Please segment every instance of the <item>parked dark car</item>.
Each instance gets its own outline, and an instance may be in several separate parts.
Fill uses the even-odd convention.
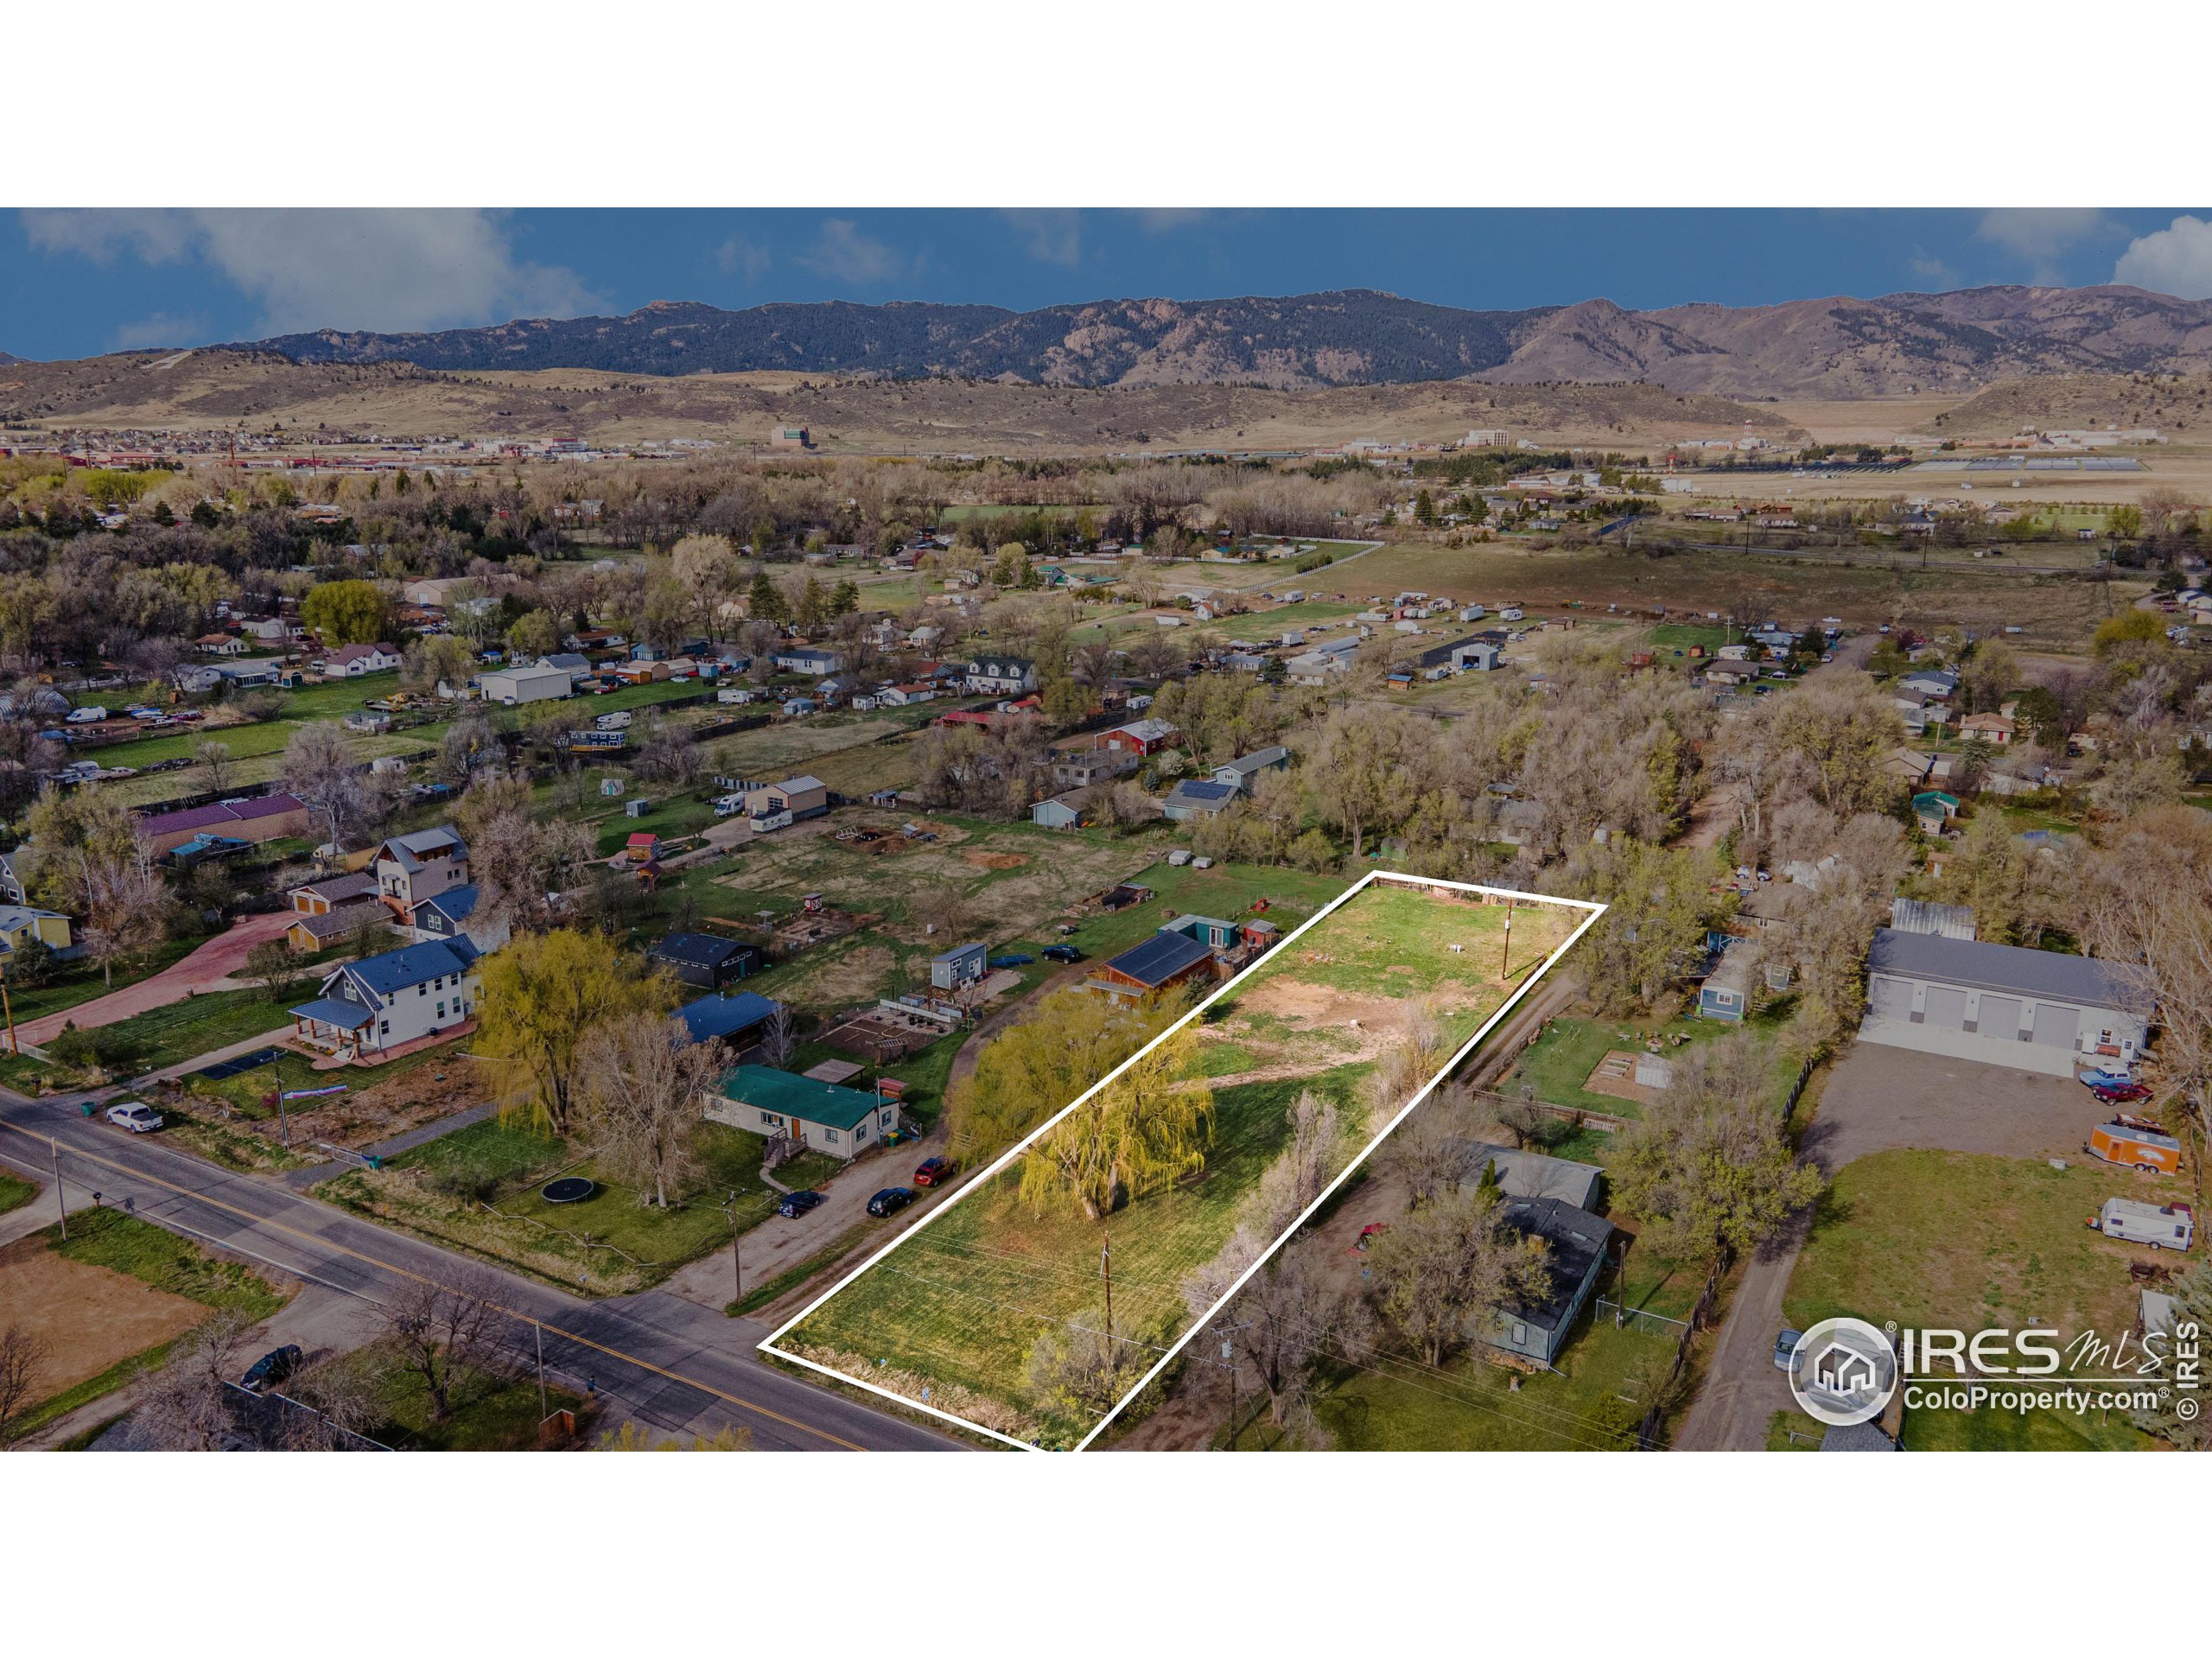
[[[826,1201],[824,1195],[813,1190],[803,1190],[788,1193],[778,1206],[778,1213],[782,1217],[794,1218],[805,1215]]]
[[[256,1362],[241,1377],[241,1386],[256,1394],[285,1381],[299,1369],[305,1358],[302,1348],[295,1344],[287,1344],[270,1351]]]
[[[928,1187],[941,1185],[947,1181],[957,1173],[957,1164],[945,1158],[933,1156],[924,1160],[916,1169],[912,1179],[917,1186]]]
[[[881,1190],[872,1197],[866,1206],[868,1213],[872,1217],[880,1218],[890,1217],[915,1200],[917,1195],[912,1189],[895,1186]]]
[[[1045,948],[1042,954],[1046,959],[1058,963],[1072,963],[1084,959],[1084,953],[1079,949],[1069,944],[1056,944]]]

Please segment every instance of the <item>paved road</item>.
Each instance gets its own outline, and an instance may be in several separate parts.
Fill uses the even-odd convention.
[[[70,1025],[85,1030],[112,1024],[148,1010],[181,1001],[188,990],[198,993],[236,988],[235,976],[243,971],[248,953],[258,944],[282,938],[295,915],[289,910],[247,917],[162,971],[137,982],[79,1006],[26,1022],[17,1028],[20,1041],[38,1046],[52,1039]]]
[[[50,1177],[49,1142],[59,1143],[64,1183],[98,1185],[110,1205],[131,1198],[140,1217],[337,1291],[377,1302],[404,1278],[451,1281],[463,1274],[492,1275],[500,1305],[517,1317],[518,1349],[529,1322],[543,1326],[548,1367],[596,1382],[631,1414],[666,1431],[709,1433],[728,1423],[750,1428],[762,1450],[953,1450],[961,1443],[766,1365],[753,1351],[766,1328],[753,1321],[734,1320],[660,1289],[594,1303],[480,1264],[299,1195],[270,1180],[225,1172],[149,1137],[131,1137],[79,1112],[74,1097],[35,1103],[0,1090],[0,1160],[41,1179]]]

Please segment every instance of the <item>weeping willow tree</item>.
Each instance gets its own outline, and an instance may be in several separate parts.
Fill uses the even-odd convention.
[[[1109,1086],[1042,1137],[1023,1160],[1020,1198],[1039,1214],[1056,1200],[1072,1198],[1092,1221],[1101,1219],[1118,1207],[1203,1168],[1213,1128],[1214,1105],[1211,1087],[1197,1076],[1197,1039],[1186,1027],[1141,1057]]]

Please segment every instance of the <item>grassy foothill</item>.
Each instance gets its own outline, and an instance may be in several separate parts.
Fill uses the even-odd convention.
[[[1185,1281],[1223,1251],[1242,1219],[1246,1200],[1289,1140],[1288,1109],[1308,1088],[1334,1101],[1338,1115],[1338,1169],[1364,1143],[1371,1124],[1362,1085],[1381,1056],[1404,1039],[1415,1010],[1425,1007],[1438,1024],[1441,1058],[1462,1043],[1581,918],[1565,906],[1522,906],[1516,912],[1511,983],[1497,978],[1503,908],[1440,899],[1423,887],[1377,883],[1269,957],[1197,1026],[1195,1070],[1211,1082],[1214,1123],[1202,1171],[1123,1205],[1102,1226],[1063,1197],[1036,1210],[1017,1195],[1023,1160],[978,1187],[807,1318],[785,1338],[791,1351],[863,1357],[883,1374],[931,1382],[985,1402],[1044,1444],[1071,1445],[1093,1425],[1054,1403],[1031,1382],[1030,1359],[1040,1337],[1103,1313],[1099,1253],[1111,1239],[1115,1332],[1165,1347],[1186,1328]]]
[[[2056,1170],[2044,1161],[1948,1152],[1908,1150],[1876,1153],[1845,1166],[1824,1197],[1785,1297],[1784,1314],[1796,1329],[1840,1314],[1911,1327],[2053,1329],[2063,1344],[2091,1331],[2113,1345],[2134,1325],[2136,1294],[2128,1276],[2131,1258],[2155,1259],[2089,1230],[2082,1221],[2114,1194],[2170,1201],[2171,1186],[2088,1164]],[[1908,1450],[2133,1448],[2151,1442],[2122,1419],[1982,1410],[1974,1412],[1928,1409],[1906,1413],[1904,1437]]]

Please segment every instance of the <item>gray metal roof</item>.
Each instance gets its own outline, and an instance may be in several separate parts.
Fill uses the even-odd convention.
[[[1478,1141],[1463,1142],[1463,1181],[1477,1181],[1485,1167],[1496,1169],[1500,1190],[1510,1198],[1556,1199],[1587,1211],[1595,1203],[1604,1173],[1600,1167]]]
[[[1869,957],[1870,971],[2106,1008],[2127,1009],[2139,1001],[2130,986],[2101,961],[2031,949],[1882,928],[1876,932]]]
[[[1942,904],[1899,897],[1892,900],[1891,928],[1902,932],[1972,941],[1975,937],[1974,912],[1970,906]]]

